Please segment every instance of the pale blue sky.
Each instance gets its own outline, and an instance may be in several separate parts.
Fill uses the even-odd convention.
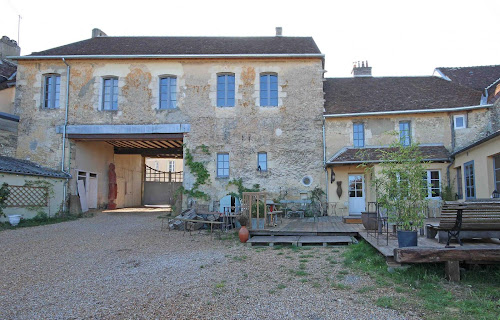
[[[77,1],[49,0],[0,0],[2,15],[0,22],[0,34],[17,40],[18,13],[22,16],[20,32],[20,44],[24,55],[89,38],[93,27],[98,27],[111,36],[273,36],[277,25],[283,27],[283,36],[312,36],[326,57],[327,77],[349,77],[353,61],[368,60],[375,76],[431,75],[435,66],[462,66],[500,64],[500,41],[498,41],[500,0],[452,1],[445,0],[397,1],[321,1],[317,0],[287,1],[258,0],[250,1],[223,0],[201,1],[113,1],[97,0]]]

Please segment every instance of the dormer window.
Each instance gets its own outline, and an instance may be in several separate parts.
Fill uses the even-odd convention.
[[[455,115],[453,116],[454,120],[454,128],[457,129],[461,129],[466,128],[466,119],[465,115]]]
[[[55,109],[59,108],[60,96],[60,83],[61,77],[57,74],[53,74],[49,75],[46,75],[44,81],[44,103],[43,107],[47,109]]]

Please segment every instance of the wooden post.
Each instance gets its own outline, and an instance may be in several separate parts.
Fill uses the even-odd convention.
[[[459,282],[460,280],[460,276],[459,261],[446,261],[445,264],[445,276],[447,280],[455,282]]]

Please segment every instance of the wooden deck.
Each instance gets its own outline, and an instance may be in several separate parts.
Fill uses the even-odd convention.
[[[369,243],[390,261],[403,262],[412,262],[410,261],[402,261],[401,255],[397,256],[399,252],[405,250],[399,249],[397,239],[395,235],[390,235],[387,244],[385,235],[379,235],[379,238],[375,238],[374,233],[368,233],[362,226],[359,231],[359,236]],[[464,246],[454,243],[450,244],[455,248],[449,248],[453,251],[457,251],[457,254],[460,255],[459,251],[470,252],[481,252],[485,249],[492,254],[493,260],[500,252],[500,241],[497,239],[476,239],[472,240],[463,240]],[[440,260],[439,256],[445,247],[445,244],[439,243],[437,237],[433,239],[429,239],[425,236],[418,236],[418,247],[414,247],[412,251],[419,250],[423,252],[433,252],[436,258],[429,258],[424,262],[441,262],[445,260]],[[473,257],[472,259],[457,259],[460,260],[465,260],[474,261]],[[482,257],[481,260],[478,259],[477,261],[485,261]],[[424,261],[420,260],[415,262],[421,263]]]
[[[315,235],[320,236],[358,236],[358,230],[363,226],[355,224],[344,224],[341,217],[317,217],[316,222],[314,218],[301,218],[285,219],[275,227],[270,227],[263,229],[250,229],[249,231],[251,236],[261,235],[298,236],[311,236]]]

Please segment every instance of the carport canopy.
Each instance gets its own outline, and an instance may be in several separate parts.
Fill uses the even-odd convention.
[[[182,157],[183,153],[182,145],[184,133],[189,132],[190,126],[185,124],[177,125],[168,124],[166,125],[78,125],[67,126],[66,133],[69,139],[84,141],[103,141],[113,146],[115,154],[138,154],[149,157],[162,157],[169,158]],[[57,129],[58,133],[63,133],[63,127]]]

